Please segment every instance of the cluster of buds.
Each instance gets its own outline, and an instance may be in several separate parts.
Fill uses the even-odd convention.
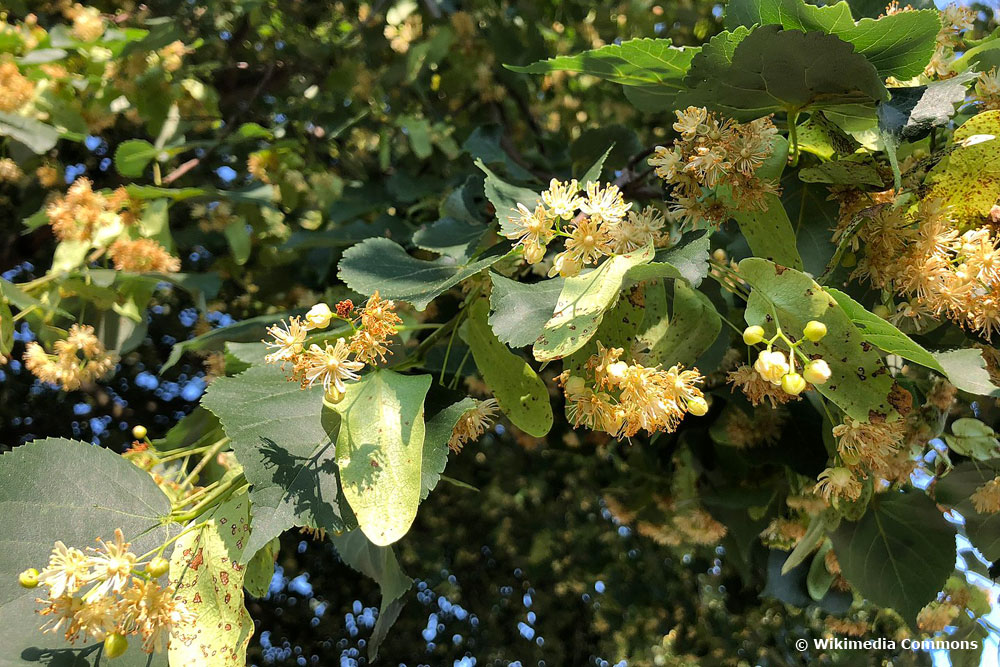
[[[110,658],[119,657],[127,648],[127,635],[139,635],[142,639],[142,647],[145,652],[162,651],[169,643],[171,635],[176,629],[192,624],[196,618],[183,602],[176,599],[173,587],[160,585],[157,580],[169,571],[169,562],[159,554],[144,563],[130,548],[119,528],[112,541],[97,540],[99,548],[88,548],[84,551],[56,541],[47,566],[41,572],[33,568],[19,574],[19,583],[26,588],[36,588],[41,585],[47,589],[47,597],[36,599],[43,607],[37,613],[47,618],[42,628],[46,632],[63,632],[67,642],[95,640],[104,642],[105,655]]]
[[[632,437],[642,429],[651,434],[658,431],[674,432],[687,412],[701,417],[706,414],[709,406],[697,384],[704,380],[697,369],[685,370],[678,364],[666,370],[656,367],[645,367],[637,363],[630,364],[619,360],[624,348],[606,348],[598,342],[598,353],[591,356],[584,368],[585,376],[573,375],[571,371],[564,371],[559,379],[568,403],[568,415],[574,426],[584,425],[593,430],[604,431],[619,439]]]
[[[633,204],[624,202],[622,193],[615,184],[603,186],[598,182],[586,183],[585,194],[581,195],[581,186],[575,179],[567,182],[552,179],[548,189],[541,194],[541,200],[533,210],[520,202],[500,232],[507,238],[516,241],[516,246],[521,248],[526,263],[538,264],[545,256],[549,243],[558,236],[565,240],[564,249],[555,256],[549,275],[576,276],[584,266],[598,263],[603,256],[629,253],[652,243],[656,245],[667,240],[669,236],[664,234],[665,219],[661,212],[652,207],[647,207],[640,212],[630,210]]]
[[[266,362],[280,365],[282,369],[291,364],[291,379],[300,382],[304,388],[319,384],[324,388],[326,401],[336,403],[343,399],[347,382],[359,380],[358,374],[366,365],[385,361],[385,354],[392,354],[388,347],[388,340],[397,333],[397,325],[402,322],[396,313],[394,301],[381,299],[377,290],[362,309],[355,309],[349,301],[338,303],[335,312],[325,303],[316,304],[303,318],[294,317],[266,329],[271,338],[262,341],[272,352],[265,357]],[[344,321],[352,331],[349,338],[339,337],[332,343],[322,335],[323,347],[316,343],[306,346],[308,332],[326,329],[334,319]]]
[[[832,373],[827,363],[822,359],[807,359],[798,348],[805,339],[816,343],[827,334],[827,327],[821,322],[813,320],[808,322],[803,331],[803,337],[796,341],[792,341],[785,336],[778,325],[775,336],[767,341],[766,349],[760,353],[753,367],[758,376],[775,386],[779,386],[787,394],[796,397],[812,385],[826,384]],[[755,345],[764,341],[765,330],[757,324],[746,328],[743,333],[743,340],[748,345]],[[780,339],[789,347],[788,357],[780,350],[773,349],[773,344]],[[796,354],[802,358],[804,365],[801,375],[796,368]]]
[[[108,194],[94,190],[92,181],[84,177],[76,179],[64,195],[56,197],[47,205],[45,211],[54,234],[60,240],[94,241],[102,232],[113,230],[120,225],[128,225],[134,223],[141,212],[142,204],[131,197],[123,186]]]
[[[88,325],[72,324],[65,339],[54,342],[54,353],[49,355],[39,343],[32,341],[27,344],[23,358],[26,368],[42,382],[58,385],[65,391],[74,391],[84,384],[101,378],[114,368],[117,358],[107,351],[105,347],[95,335],[93,327]]]
[[[671,147],[658,146],[648,161],[658,176],[673,187],[674,205],[670,211],[692,225],[704,220],[714,224],[722,223],[730,217],[731,210],[767,209],[765,195],[778,193],[777,183],[760,177],[757,172],[773,151],[772,144],[777,131],[770,118],[766,117],[743,124],[722,117],[701,107],[690,107],[676,112],[677,119],[672,128],[681,135]]]

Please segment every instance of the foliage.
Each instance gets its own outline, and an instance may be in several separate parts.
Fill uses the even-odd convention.
[[[1,460],[4,541],[3,619],[18,635],[1,642],[0,663],[20,664],[53,656],[96,662],[128,636],[127,664],[143,662],[161,638],[171,643],[153,664],[244,664],[253,628],[244,593],[266,593],[281,537],[296,527],[329,544],[347,566],[377,582],[383,603],[367,649],[373,660],[399,620],[421,560],[412,531],[453,532],[428,509],[448,497],[447,516],[482,493],[472,520],[517,532],[525,495],[564,505],[573,530],[545,525],[527,556],[544,563],[556,544],[597,540],[573,512],[599,501],[606,517],[672,558],[726,553],[727,581],[755,600],[739,609],[750,628],[775,604],[793,608],[799,633],[937,638],[954,619],[970,638],[987,629],[982,592],[954,569],[956,532],[994,559],[1000,500],[994,397],[1000,395],[1000,355],[990,342],[1000,328],[1000,181],[995,173],[1000,95],[994,14],[983,9],[871,8],[861,1],[819,6],[800,0],[730,0],[719,17],[708,4],[607,9],[576,3],[381,3],[360,5],[219,1],[201,5],[104,6],[11,7],[0,32],[0,198],[12,221],[0,290],[0,360],[12,376],[34,377],[32,392],[113,402],[115,379],[151,365],[163,375],[203,365],[207,388],[197,410],[156,421],[157,440],[140,424],[123,454],[71,440],[15,438]],[[623,625],[614,649],[637,664],[710,660],[735,664],[747,635],[719,637],[718,600],[648,558],[654,584],[614,603],[647,609],[649,622]],[[187,304],[195,334],[157,351],[150,332],[157,314]],[[507,469],[482,449],[502,433],[508,446],[544,451],[540,469]],[[110,553],[112,534],[128,540],[137,564],[116,580],[91,540]],[[43,635],[37,610],[65,621]],[[160,584],[156,558],[170,558],[169,578]],[[90,578],[72,580],[77,557]],[[479,536],[456,519],[459,538]]]

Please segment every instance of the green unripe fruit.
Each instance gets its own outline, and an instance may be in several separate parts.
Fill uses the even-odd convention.
[[[796,396],[806,389],[807,384],[805,379],[798,373],[788,373],[782,377],[781,384],[782,389],[788,394]]]
[[[889,308],[883,305],[878,305],[873,308],[872,312],[877,316],[883,319],[888,319],[890,312]]]
[[[748,345],[754,345],[762,341],[765,333],[763,328],[757,324],[746,328],[742,335],[744,343]]]
[[[39,571],[34,568],[29,568],[20,573],[18,579],[21,586],[25,588],[34,588],[38,586],[39,582]]]
[[[132,430],[133,437],[138,440],[142,440],[146,438],[148,433],[147,428],[142,425],[136,425]]]
[[[161,556],[157,556],[148,563],[145,568],[146,570],[152,577],[157,578],[166,573],[169,569],[169,561]]]
[[[849,251],[844,253],[841,259],[841,265],[846,268],[851,268],[857,265],[857,257],[855,253]]]
[[[687,402],[687,411],[696,416],[704,416],[707,412],[709,408],[707,401],[702,397],[695,397]]]
[[[120,633],[112,633],[107,635],[104,641],[104,655],[110,659],[118,658],[125,653],[128,648],[128,643],[126,638]]]
[[[816,342],[822,339],[827,333],[827,326],[821,322],[815,320],[811,320],[806,325],[803,331],[804,337],[812,342]]]

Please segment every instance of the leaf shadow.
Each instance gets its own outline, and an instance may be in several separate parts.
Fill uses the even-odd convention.
[[[336,526],[340,521],[336,495],[339,488],[338,467],[333,456],[327,455],[335,445],[329,440],[307,457],[299,456],[290,452],[271,439],[261,436],[261,446],[259,450],[263,467],[270,472],[272,484],[283,489],[285,501],[292,505],[296,515],[313,516],[319,527]],[[332,498],[323,492],[325,483],[327,492],[333,490]]]

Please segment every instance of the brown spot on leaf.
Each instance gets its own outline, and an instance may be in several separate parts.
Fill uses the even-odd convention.
[[[886,422],[886,416],[884,413],[878,412],[871,408],[868,415],[869,422],[872,424],[880,424]]]
[[[775,263],[775,271],[776,275],[782,275],[785,271],[789,270],[785,267],[779,264]]]
[[[903,416],[909,414],[912,409],[912,404],[913,398],[910,392],[903,387],[898,382],[894,382],[892,388],[887,397],[888,402]]]

